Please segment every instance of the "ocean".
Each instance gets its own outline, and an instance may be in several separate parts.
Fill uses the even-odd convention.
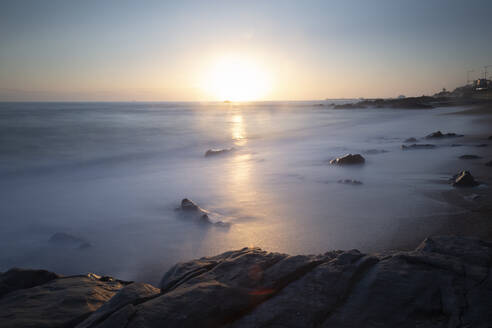
[[[404,151],[400,148],[404,140],[410,137],[420,138],[437,130],[467,134],[482,128],[471,117],[445,115],[463,109],[455,107],[429,110],[366,109],[362,110],[337,110],[324,106],[335,101],[313,102],[263,102],[239,104],[215,103],[0,103],[0,272],[15,266],[48,269],[66,275],[90,272],[157,284],[161,276],[174,263],[229,250],[256,246],[266,250],[293,254],[322,253],[334,249],[359,249],[363,251],[380,251],[414,243],[415,238],[434,232],[442,221],[432,221],[437,217],[457,212],[455,208],[434,195],[451,188],[447,181],[454,170],[445,163],[463,153],[463,147],[452,147],[460,138],[435,141],[436,149]],[[185,196],[228,223],[228,227],[203,224],[182,217],[177,209]],[[364,166],[338,167],[329,164],[329,160],[347,153],[361,153],[366,159]],[[92,246],[81,249],[53,243],[49,239],[57,232],[69,234],[88,242]],[[213,148],[234,150],[225,154],[205,157],[205,151]],[[344,179],[354,179],[363,183],[356,185],[338,183]]]

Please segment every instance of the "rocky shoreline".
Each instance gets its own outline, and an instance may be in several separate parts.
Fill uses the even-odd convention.
[[[47,271],[14,269],[0,275],[0,327],[9,327],[186,327],[364,327],[371,326],[402,327],[487,327],[492,320],[492,274],[492,243],[477,238],[453,236],[434,236],[426,239],[414,250],[367,254],[355,250],[343,251],[336,250],[317,255],[291,255],[267,252],[257,248],[246,248],[178,264],[163,275],[159,288],[147,284],[121,281],[111,277],[101,277],[94,274],[64,277]]]

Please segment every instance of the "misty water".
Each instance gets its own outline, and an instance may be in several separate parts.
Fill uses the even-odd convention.
[[[435,215],[445,215],[457,210],[429,194],[450,188],[444,164],[464,150],[446,146],[459,140],[437,141],[444,146],[431,150],[401,151],[400,145],[407,137],[422,137],[436,130],[466,134],[478,128],[466,117],[442,115],[460,108],[428,110],[334,110],[309,102],[267,103],[235,104],[215,103],[34,103],[0,104],[0,272],[12,267],[39,267],[65,274],[93,273],[112,275],[122,279],[156,282],[173,263],[247,246],[257,246],[267,250],[290,253],[319,253],[334,249],[385,250],[410,240],[411,225],[424,234],[434,225],[424,223]],[[185,196],[230,223],[229,228],[202,224],[182,217],[176,209]],[[93,246],[82,249],[59,246],[48,241],[55,232],[64,232],[87,240]],[[365,165],[354,167],[333,167],[327,161],[347,153],[361,153],[366,159]],[[232,153],[211,157],[203,156],[207,148],[236,148]],[[336,182],[341,179],[361,180],[363,185],[347,185]]]

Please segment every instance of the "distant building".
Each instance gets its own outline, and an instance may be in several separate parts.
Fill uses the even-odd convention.
[[[474,87],[475,91],[482,91],[489,90],[492,86],[492,81],[484,78],[482,79],[477,79],[474,83]]]

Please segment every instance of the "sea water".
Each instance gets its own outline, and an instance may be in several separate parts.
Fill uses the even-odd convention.
[[[466,134],[477,132],[477,126],[469,117],[444,115],[461,108],[425,110],[368,109],[360,110],[334,110],[325,105],[333,101],[325,101],[323,107],[316,102],[201,103],[0,103],[0,272],[13,267],[43,268],[66,274],[93,272],[115,276],[119,278],[157,283],[164,272],[174,263],[229,250],[255,246],[270,251],[290,253],[320,253],[333,249],[385,250],[412,241],[414,237],[433,233],[436,226],[433,217],[457,211],[454,207],[428,195],[449,188],[445,163],[464,150],[449,146],[460,139],[449,139],[433,142],[441,147],[430,150],[401,151],[404,138],[420,138],[436,130]],[[177,209],[185,196],[230,223],[229,227],[200,224],[182,217]],[[48,241],[55,232],[67,233],[87,241],[92,245],[82,249],[61,246]],[[361,153],[366,159],[364,166],[338,167],[329,164],[329,160],[347,153]],[[205,157],[205,151],[212,148],[235,148],[227,154]],[[339,184],[340,179],[361,180],[361,185]]]

